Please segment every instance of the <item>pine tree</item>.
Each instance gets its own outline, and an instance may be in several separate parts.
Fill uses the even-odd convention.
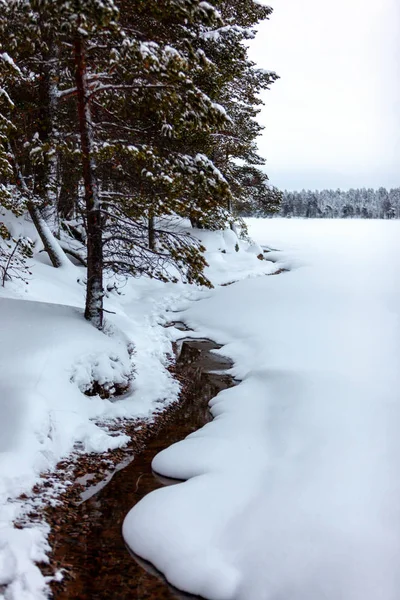
[[[10,96],[8,89],[13,81],[21,77],[20,71],[13,60],[7,52],[0,52],[0,279],[3,286],[7,280],[13,277],[25,280],[29,270],[26,260],[32,256],[32,241],[20,235],[13,236],[12,229],[7,223],[9,212],[15,216],[22,216],[24,209],[24,199],[12,189],[14,175],[12,157],[10,151],[9,138],[12,131],[15,127],[12,121],[12,114],[14,107],[14,103]]]
[[[226,218],[220,199],[229,196],[228,184],[206,155],[183,151],[181,140],[195,131],[210,131],[226,123],[224,111],[196,86],[190,72],[199,68],[201,57],[193,54],[190,37],[199,23],[208,24],[219,17],[210,5],[194,0],[164,2],[162,9],[153,2],[121,2],[122,16],[113,2],[82,1],[16,0],[10,4],[8,45],[18,48],[25,70],[33,73],[33,88],[29,92],[26,80],[19,90],[22,101],[18,133],[14,140],[15,167],[22,165],[19,178],[31,205],[49,206],[47,191],[54,185],[54,155],[59,165],[74,164],[80,155],[81,175],[85,191],[84,208],[77,198],[76,209],[83,214],[84,236],[80,236],[87,247],[87,294],[85,314],[97,327],[102,327],[103,307],[103,268],[122,274],[146,274],[164,279],[176,278],[176,272],[170,275],[170,264],[190,281],[209,284],[202,274],[205,263],[201,246],[188,236],[166,225],[158,229],[159,218],[176,214],[186,216],[189,196],[193,203],[191,209],[195,214],[208,213],[217,227],[225,226]],[[64,214],[73,212],[64,173],[62,184],[56,182],[63,192],[52,204],[58,208],[62,198]],[[209,205],[196,203],[196,197],[205,197]],[[17,21],[24,38],[24,43],[18,36]],[[24,112],[35,117],[24,122]],[[179,37],[179,50],[171,44]],[[152,232],[149,239],[148,221],[152,223]],[[35,122],[41,126],[35,132]]]
[[[14,73],[7,73],[7,85],[13,100],[12,122],[14,126],[9,129],[5,147],[13,174],[13,180],[18,189],[17,193],[13,190],[12,197],[22,199],[23,205],[28,211],[54,267],[58,267],[68,262],[44,218],[43,211],[49,203],[49,179],[46,175],[53,151],[49,143],[45,144],[40,139],[41,120],[40,115],[45,109],[45,101],[41,92],[46,60],[42,57],[48,45],[42,41],[41,28],[44,20],[39,17],[41,13],[35,14],[29,1],[11,0],[3,5],[4,9],[0,25],[0,35],[6,55],[14,54]],[[14,76],[18,71],[18,77]]]
[[[280,201],[280,196],[276,189],[269,187],[268,178],[260,168],[265,164],[265,159],[259,155],[257,148],[257,138],[264,128],[257,122],[257,116],[263,103],[260,97],[261,92],[270,88],[271,84],[279,78],[275,72],[258,69],[248,57],[247,41],[255,37],[257,24],[271,15],[272,9],[249,0],[220,0],[216,4],[221,16],[221,21],[216,28],[208,28],[199,34],[197,44],[211,62],[213,67],[212,75],[200,73],[199,77],[207,91],[214,100],[224,106],[229,118],[229,124],[205,141],[206,150],[229,183],[233,195],[229,200],[229,210],[239,213],[245,209],[243,205],[260,202],[259,209],[260,213],[270,208],[272,212],[276,211]]]
[[[183,217],[200,226],[216,229],[233,224],[232,206],[261,204],[264,209],[277,207],[279,192],[270,186],[262,167],[264,160],[257,154],[256,139],[261,131],[256,119],[261,103],[258,94],[276,79],[276,74],[259,71],[247,56],[246,41],[254,35],[252,28],[272,11],[252,1],[225,0],[208,3],[197,0],[115,0],[8,0],[0,31],[8,50],[15,52],[22,79],[12,83],[15,128],[9,139],[11,164],[16,182],[55,266],[66,260],[60,246],[87,266],[87,290],[85,316],[101,329],[103,320],[103,273],[127,276],[143,274],[165,280],[176,279],[210,285],[202,273],[206,264],[201,246],[176,220]],[[45,218],[60,238],[60,245],[53,239]]]
[[[265,172],[252,165],[238,165],[231,186],[235,200],[235,210],[239,215],[244,217],[255,216],[262,217],[269,216],[279,211],[282,200],[282,192],[275,187],[270,186],[268,177]],[[232,170],[235,170],[233,165]]]
[[[8,53],[2,51],[1,45],[0,48],[0,199],[1,205],[12,210],[12,196],[6,184],[12,182],[13,174],[12,163],[8,149],[10,133],[15,127],[13,123],[11,114],[14,107],[14,103],[10,96],[9,89],[9,82],[19,77],[20,73],[15,63]]]

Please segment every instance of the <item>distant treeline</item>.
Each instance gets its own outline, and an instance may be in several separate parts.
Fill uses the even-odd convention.
[[[345,191],[339,190],[325,190],[319,191],[303,190],[299,192],[284,191],[279,215],[286,217],[325,218],[376,218],[387,219],[400,218],[400,188],[388,189],[381,187],[376,190],[370,188],[352,189]]]

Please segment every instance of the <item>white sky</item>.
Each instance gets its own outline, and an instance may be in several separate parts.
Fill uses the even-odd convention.
[[[260,26],[257,38],[252,44],[250,54],[260,67],[277,71],[281,78],[265,96],[266,104],[260,120],[267,127],[259,143],[261,154],[267,158],[267,172],[272,183],[283,189],[357,187],[400,186],[400,0],[339,0],[334,3],[327,0],[269,0],[275,11],[270,20]]]

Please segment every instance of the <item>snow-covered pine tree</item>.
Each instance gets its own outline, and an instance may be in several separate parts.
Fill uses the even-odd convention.
[[[245,164],[238,166],[238,169],[232,182],[231,187],[235,200],[235,210],[240,216],[245,217],[254,216],[263,217],[270,216],[279,211],[282,200],[282,192],[275,187],[270,185],[267,174],[256,166]],[[234,164],[231,169],[234,170]]]
[[[3,286],[7,280],[13,277],[20,278],[24,280],[29,271],[26,260],[32,255],[32,241],[21,235],[13,236],[10,215],[21,216],[25,209],[24,198],[19,195],[13,185],[14,181],[14,174],[12,158],[10,151],[9,139],[12,132],[15,127],[12,121],[12,114],[14,107],[14,103],[10,96],[9,89],[13,81],[20,78],[21,74],[13,59],[0,47],[0,279]]]
[[[394,210],[394,218],[400,218],[400,188],[393,188],[389,190],[389,198],[392,206]]]
[[[165,280],[176,279],[177,271],[188,281],[209,284],[202,273],[205,264],[200,245],[185,233],[171,227],[170,219],[159,228],[160,217],[169,217],[184,212],[186,187],[195,196],[198,189],[207,189],[211,201],[209,211],[217,207],[218,196],[228,194],[228,186],[207,157],[177,151],[175,140],[194,129],[206,130],[220,125],[226,119],[223,111],[195,86],[189,74],[193,66],[186,55],[173,46],[170,32],[178,28],[182,39],[193,21],[214,19],[212,8],[202,9],[203,3],[195,1],[182,2],[178,11],[176,1],[163,3],[162,11],[152,2],[122,4],[118,24],[92,35],[86,55],[88,74],[86,111],[90,105],[92,160],[96,160],[104,260],[104,267],[120,276],[145,274]],[[225,224],[224,216],[213,210],[213,218],[221,226]],[[148,234],[148,220],[152,223],[151,239]],[[149,31],[143,26],[150,21],[153,25]],[[165,29],[165,20],[169,20],[169,28]],[[88,249],[88,271],[90,262]]]
[[[163,279],[175,279],[178,273],[188,281],[209,284],[203,274],[205,263],[199,244],[179,227],[173,227],[173,218],[178,215],[211,228],[224,227],[233,220],[228,210],[234,189],[237,197],[246,192],[255,195],[266,189],[266,177],[251,170],[263,161],[257,155],[254,141],[260,129],[255,120],[259,100],[257,94],[275,79],[275,74],[258,72],[247,58],[244,41],[254,35],[246,30],[270,12],[254,2],[203,2],[199,0],[169,0],[159,3],[149,0],[9,0],[1,31],[10,48],[16,51],[24,79],[15,89],[18,97],[16,132],[12,140],[14,170],[31,207],[57,209],[63,245],[73,240],[75,254],[88,267],[86,315],[97,327],[101,327],[103,315],[103,270],[125,275],[145,274]],[[239,158],[247,162],[242,169],[237,162]],[[215,44],[220,35],[223,45]]]
[[[295,216],[313,218],[317,217],[330,218],[382,218],[387,219],[400,218],[400,189],[396,188],[389,190],[382,187],[377,190],[361,188],[344,191],[340,189],[332,190],[326,189],[319,191],[304,190],[297,192],[284,191],[281,213],[282,216]]]
[[[135,146],[139,152],[123,165],[118,166],[127,187],[130,181],[135,193],[135,203],[141,215],[146,210],[150,219],[165,214],[176,214],[198,220],[202,215],[215,228],[224,227],[229,217],[225,207],[230,194],[227,183],[201,147],[190,144],[190,140],[198,136],[208,136],[227,123],[226,115],[220,106],[213,103],[197,81],[196,75],[209,67],[204,54],[196,51],[193,45],[200,29],[218,22],[219,17],[211,5],[203,2],[171,0],[160,5],[153,2],[122,2],[120,22],[129,30],[135,17],[136,43],[140,43],[140,53],[134,48],[129,50],[132,63],[129,73],[140,72],[142,79],[148,78],[149,86],[139,85],[129,104],[129,113],[134,134]],[[191,276],[197,271],[190,268]]]
[[[230,184],[232,195],[229,207],[237,212],[245,210],[261,201],[258,212],[277,211],[280,201],[280,192],[268,184],[268,178],[261,168],[265,163],[265,159],[259,155],[257,148],[257,139],[263,128],[257,121],[257,116],[263,103],[260,94],[263,90],[267,90],[278,77],[275,72],[258,69],[248,56],[247,42],[255,36],[257,24],[271,15],[273,9],[250,0],[219,0],[216,5],[220,13],[222,22],[215,27],[205,29],[200,33],[197,43],[199,50],[205,54],[212,63],[214,70],[212,77],[199,73],[200,80],[211,97],[224,106],[230,120],[228,125],[203,141],[214,162]]]
[[[38,98],[42,98],[52,122],[46,126],[47,139],[57,140],[56,151],[63,179],[64,165],[80,161],[85,194],[83,217],[84,232],[81,236],[87,247],[88,281],[86,316],[100,328],[102,321],[102,266],[117,273],[132,274],[146,273],[163,279],[177,276],[169,268],[170,263],[191,281],[208,284],[202,273],[205,261],[195,240],[168,225],[156,230],[161,215],[187,214],[187,198],[207,195],[209,206],[195,209],[213,214],[214,226],[224,226],[227,213],[222,207],[229,194],[228,184],[208,158],[204,154],[183,151],[181,140],[194,131],[215,130],[226,122],[225,114],[194,82],[190,73],[198,69],[202,57],[193,54],[191,44],[194,27],[208,24],[219,17],[211,5],[197,0],[171,0],[160,5],[153,2],[120,2],[119,8],[112,2],[83,1],[13,0],[10,21],[23,23],[21,43],[14,43],[26,70],[31,71],[31,93],[26,86],[21,95],[24,103],[30,102],[34,118],[21,123],[15,145],[25,187],[37,196],[44,187],[36,185],[38,157],[45,154],[44,141],[33,125],[40,115]],[[48,64],[43,76],[43,67],[50,55],[52,73],[57,72],[57,84],[45,93],[37,82],[50,77]],[[71,214],[70,195],[59,194],[68,201],[63,206],[64,214]],[[149,245],[147,217],[156,225]],[[10,45],[19,39],[15,28],[10,27]],[[77,106],[79,119],[73,113]]]
[[[47,9],[46,2],[42,3],[40,10],[34,10],[35,2],[19,0],[7,1],[0,25],[0,34],[7,51],[13,55],[23,75],[12,90],[16,105],[15,118],[18,135],[14,136],[13,145],[17,161],[23,168],[25,180],[36,199],[36,204],[42,209],[55,203],[56,181],[56,113],[58,72],[59,64],[54,33],[54,24]]]
[[[14,103],[12,115],[13,127],[9,132],[6,149],[13,172],[13,179],[19,191],[12,197],[24,199],[24,206],[28,210],[34,224],[54,266],[58,267],[67,262],[66,258],[47,223],[42,212],[51,205],[55,189],[55,159],[53,114],[49,107],[52,103],[50,92],[44,94],[44,89],[54,88],[55,82],[49,83],[49,73],[53,73],[56,64],[49,54],[48,42],[54,23],[48,22],[45,2],[40,12],[36,13],[30,0],[9,0],[3,4],[2,18],[0,20],[0,36],[5,54],[13,56],[15,68],[18,72],[18,77],[8,75],[7,82]]]
[[[13,171],[11,159],[8,149],[10,133],[14,127],[11,115],[14,107],[14,103],[10,97],[9,86],[10,81],[19,75],[19,71],[11,57],[0,45],[0,201],[2,206],[12,209],[12,196],[6,183],[11,183],[13,176]]]

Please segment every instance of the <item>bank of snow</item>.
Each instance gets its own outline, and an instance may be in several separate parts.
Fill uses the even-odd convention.
[[[150,418],[155,410],[177,399],[180,388],[167,369],[176,330],[163,327],[172,318],[168,311],[189,305],[192,299],[198,299],[209,293],[190,286],[166,284],[142,278],[130,281],[119,293],[110,292],[106,300],[107,316],[106,333],[100,333],[84,320],[82,312],[84,297],[84,270],[71,264],[56,270],[50,266],[45,254],[39,252],[41,246],[29,221],[21,221],[13,224],[36,242],[36,253],[31,265],[32,274],[28,285],[17,282],[0,289],[0,527],[0,597],[9,600],[38,600],[47,597],[47,582],[34,563],[46,560],[48,527],[44,524],[15,530],[13,522],[24,514],[25,503],[16,500],[20,494],[28,494],[43,472],[53,471],[59,460],[74,451],[99,453],[122,446],[128,442],[126,435],[109,431],[107,424],[117,418]],[[197,232],[207,247],[208,273],[217,284],[272,271],[273,265],[257,259],[256,254],[259,248],[239,241],[231,231],[210,233]],[[131,385],[124,397],[105,400],[97,396],[89,397],[84,394],[92,385],[94,380],[107,387]]]
[[[152,465],[159,474],[188,481],[153,492],[132,509],[124,523],[124,537],[132,549],[163,572],[169,581],[181,589],[214,600],[338,600],[397,600],[400,587],[398,560],[400,549],[400,437],[397,430],[400,419],[400,263],[400,222],[275,220],[250,220],[250,231],[257,241],[285,250],[281,257],[293,270],[280,276],[248,279],[230,287],[217,288],[209,297],[188,307],[180,317],[200,335],[216,339],[235,362],[232,374],[243,381],[239,386],[222,392],[210,403],[214,421],[156,456]]]

